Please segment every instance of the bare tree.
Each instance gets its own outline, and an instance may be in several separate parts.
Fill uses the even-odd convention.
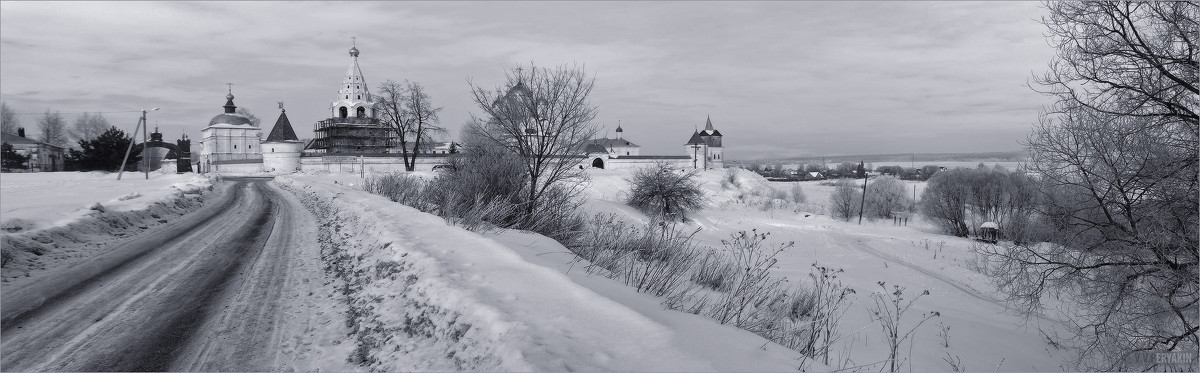
[[[1055,232],[1050,244],[986,247],[989,269],[1000,289],[1032,316],[1040,312],[1042,297],[1052,294],[1066,301],[1062,310],[1077,326],[1076,332],[1066,340],[1080,349],[1077,361],[1083,369],[1146,369],[1125,364],[1127,354],[1145,350],[1195,351],[1200,344],[1197,308],[1200,297],[1197,283],[1199,179],[1198,158],[1200,131],[1198,119],[1196,40],[1200,4],[1193,2],[1047,2],[1050,15],[1042,20],[1058,53],[1048,72],[1037,78],[1045,93],[1058,101],[1045,112],[1027,143],[1032,155],[1031,166],[1044,184],[1045,214]]]
[[[105,117],[101,113],[91,114],[86,112],[77,117],[70,131],[70,135],[75,142],[95,139],[109,129],[111,126]]]
[[[59,146],[64,146],[68,145],[68,136],[65,121],[61,115],[57,112],[51,113],[49,109],[38,121],[40,133],[40,140],[46,143]]]
[[[17,117],[15,111],[10,108],[6,103],[0,102],[0,132],[13,134],[17,133],[17,129],[20,125]]]
[[[445,133],[445,129],[438,126],[439,120],[438,114],[443,108],[433,108],[430,98],[421,84],[405,80],[402,84],[388,79],[380,85],[376,103],[377,112],[381,114],[381,120],[389,125],[396,132],[402,151],[402,155],[406,170],[411,171],[415,170],[415,164],[423,144],[427,144],[432,141],[432,135]]]
[[[247,109],[243,107],[239,107],[236,109],[236,113],[247,117],[250,121],[252,126],[259,127],[262,120]]]
[[[862,197],[861,193],[853,181],[845,179],[841,179],[836,182],[834,191],[830,196],[830,207],[832,216],[836,219],[847,221],[854,215],[861,202]]]
[[[508,72],[506,85],[491,91],[471,84],[475,103],[484,112],[482,116],[473,116],[467,125],[489,141],[503,146],[525,160],[525,172],[522,176],[528,186],[524,209],[525,217],[532,217],[543,198],[549,192],[563,188],[575,188],[576,184],[563,184],[573,180],[581,180],[584,176],[576,166],[586,142],[596,134],[598,129],[592,122],[596,115],[596,109],[588,100],[595,79],[588,77],[581,66],[560,66],[551,70],[531,65],[527,67],[518,67]]]

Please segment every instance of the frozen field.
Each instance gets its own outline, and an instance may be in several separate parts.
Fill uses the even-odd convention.
[[[1046,328],[1050,334],[1059,326],[1053,321],[1032,320],[1028,323],[997,300],[988,279],[973,269],[977,259],[970,250],[971,240],[938,234],[930,224],[917,218],[905,226],[896,226],[890,221],[841,222],[830,218],[823,212],[834,187],[822,181],[799,182],[809,203],[765,210],[761,208],[764,198],[756,195],[767,187],[789,192],[795,183],[772,183],[746,170],[739,170],[740,187],[722,188],[724,169],[702,172],[701,179],[710,196],[709,207],[693,216],[692,226],[702,228],[698,238],[708,247],[721,248],[721,240],[739,231],[771,232],[770,240],[776,243],[795,241],[795,246],[782,254],[776,273],[797,283],[807,278],[813,264],[846,270],[838,277],[857,291],[841,325],[845,340],[838,348],[848,352],[856,364],[869,364],[885,358],[886,352],[879,325],[871,319],[868,308],[873,302],[869,294],[883,290],[877,282],[904,287],[908,299],[928,289],[930,294],[919,299],[903,320],[911,326],[922,314],[936,311],[942,314],[918,328],[911,350],[904,350],[913,371],[950,371],[951,367],[943,358],[961,358],[962,365],[971,370],[1028,371],[1057,371],[1063,368],[1064,353],[1047,344],[1038,327]],[[640,214],[621,203],[629,186],[624,172],[592,169],[591,174],[594,200],[588,206],[595,210],[634,215]],[[905,182],[909,191],[915,186],[919,197],[924,187],[924,182]]]

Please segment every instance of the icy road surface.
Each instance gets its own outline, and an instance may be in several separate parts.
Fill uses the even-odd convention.
[[[310,333],[319,312],[303,312],[314,294],[303,287],[321,283],[319,267],[312,268],[319,254],[305,252],[315,245],[313,218],[296,199],[265,179],[229,179],[217,185],[222,196],[197,211],[160,228],[118,243],[117,247],[81,265],[75,265],[3,293],[0,315],[0,367],[5,371],[156,371],[179,370],[224,371],[261,371],[285,369],[302,353],[314,353],[291,343],[313,338],[299,334]]]

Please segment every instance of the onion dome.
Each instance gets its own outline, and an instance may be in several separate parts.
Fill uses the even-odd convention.
[[[242,125],[253,126],[251,121],[248,117],[236,113],[236,106],[233,102],[234,96],[230,93],[226,95],[227,102],[224,106],[225,112],[213,117],[210,121],[209,126],[221,124],[234,125]]]

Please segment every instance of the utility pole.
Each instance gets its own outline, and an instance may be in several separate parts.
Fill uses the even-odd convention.
[[[145,120],[145,111],[143,111],[143,116],[140,118],[138,123],[130,137],[130,142],[120,167],[118,175],[118,180],[121,180],[122,175],[129,156],[132,148],[134,144],[134,140],[138,131],[140,130]]]
[[[143,164],[145,175],[145,179],[148,180],[149,165],[148,160],[147,148],[148,146],[147,141],[148,123],[146,117],[146,110],[143,110],[141,122],[143,123],[142,127],[143,141],[143,148],[141,153],[143,160]]]
[[[698,152],[698,148],[700,148],[696,145],[694,144],[692,145],[693,151],[693,169],[697,169],[698,168],[697,164]]]
[[[859,219],[858,224],[861,225],[865,203],[867,188],[867,176],[865,171],[862,172],[864,182],[862,196],[860,204],[860,208]],[[860,170],[862,170],[863,161],[860,160]]]
[[[142,115],[134,131],[130,136],[130,142],[120,167],[118,175],[118,180],[120,180],[124,170],[127,161],[132,149],[138,130],[142,130],[143,136],[143,148],[142,153],[144,164],[146,168],[146,172],[145,176],[148,180],[148,158],[146,158],[146,115],[148,110],[142,110]],[[155,108],[148,111],[156,111],[160,108]]]

